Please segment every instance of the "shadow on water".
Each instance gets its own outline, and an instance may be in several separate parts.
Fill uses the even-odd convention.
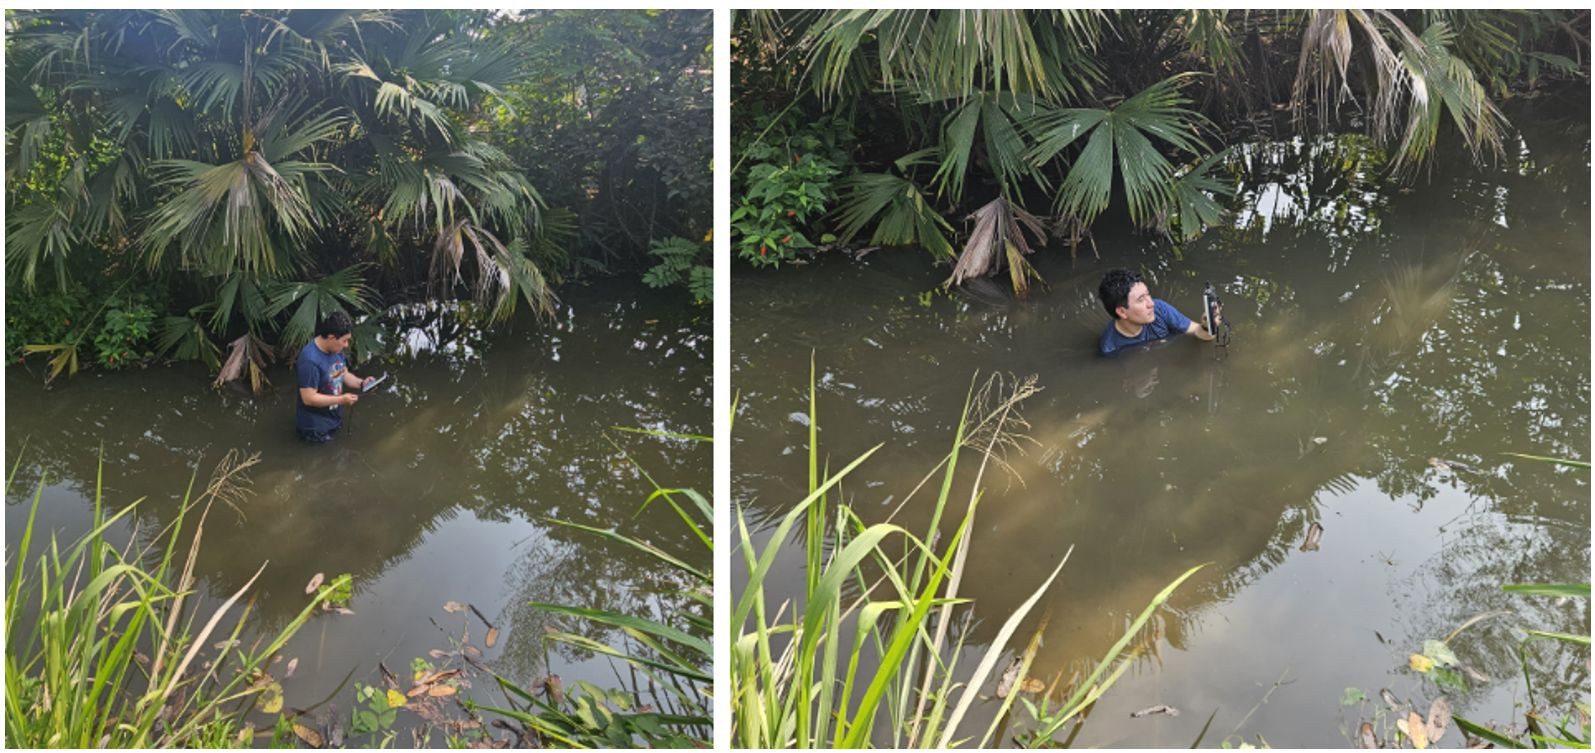
[[[742,403],[732,450],[735,502],[766,528],[804,494],[808,354],[818,362],[820,447],[835,467],[882,441],[887,445],[849,481],[849,500],[868,523],[883,519],[947,451],[973,373],[1036,374],[1044,391],[1023,406],[1035,442],[1010,478],[988,478],[964,579],[976,601],[970,641],[985,644],[1072,544],[1074,555],[1029,622],[1051,615],[1037,665],[1045,678],[1102,655],[1153,594],[1194,563],[1214,563],[1181,589],[1142,640],[1145,661],[1101,703],[1077,744],[1188,745],[1216,706],[1212,746],[1228,730],[1286,745],[1341,745],[1347,739],[1332,720],[1343,688],[1390,686],[1423,698],[1422,681],[1404,670],[1406,655],[1482,612],[1510,608],[1522,623],[1496,619],[1473,629],[1459,652],[1492,679],[1513,677],[1512,623],[1588,633],[1589,612],[1514,599],[1498,590],[1503,582],[1587,582],[1590,539],[1588,475],[1507,459],[1505,450],[1586,459],[1589,440],[1589,124],[1542,119],[1523,136],[1515,160],[1483,175],[1443,162],[1411,191],[1381,181],[1377,156],[1355,142],[1261,144],[1241,152],[1245,178],[1233,205],[1235,223],[1171,254],[1165,245],[1125,233],[1098,233],[1103,260],[1053,250],[1035,258],[1051,288],[1020,303],[990,286],[947,294],[934,290],[942,277],[916,249],[874,253],[863,263],[824,257],[806,271],[734,271],[733,381]],[[1152,280],[1153,294],[1193,314],[1207,280],[1220,286],[1235,338],[1228,350],[1182,338],[1109,359],[1095,356],[1095,340],[1109,320],[1094,295],[1101,273],[1114,266],[1137,267]],[[1546,697],[1587,698],[1588,665],[1559,655],[1536,682]],[[1464,693],[1459,708],[1505,720],[1517,699],[1502,681]],[[1187,707],[1180,719],[1130,720],[1127,712],[1160,702]],[[1290,679],[1264,712],[1245,716],[1283,669]],[[930,511],[910,503],[894,521],[923,532]],[[1326,528],[1322,551],[1298,551],[1314,521]]]
[[[210,598],[224,598],[244,585],[263,561],[271,562],[255,586],[254,625],[269,632],[291,620],[305,604],[304,588],[314,573],[354,573],[354,616],[328,616],[304,629],[285,653],[305,657],[288,689],[288,704],[308,704],[329,694],[349,670],[367,682],[379,659],[396,668],[460,635],[463,616],[443,612],[445,600],[473,603],[501,627],[503,637],[488,656],[502,674],[530,685],[545,673],[542,638],[551,618],[524,605],[535,600],[646,614],[661,608],[654,595],[681,587],[635,550],[544,523],[554,518],[620,530],[707,567],[701,547],[661,505],[636,514],[652,487],[626,455],[662,482],[708,490],[712,455],[706,444],[620,433],[615,425],[707,435],[711,425],[711,324],[707,313],[634,283],[609,281],[567,291],[558,320],[539,326],[526,321],[503,333],[451,332],[445,322],[427,317],[406,335],[409,354],[354,368],[359,374],[390,372],[393,378],[353,407],[341,438],[314,448],[294,440],[291,374],[275,369],[271,393],[261,398],[210,390],[203,370],[179,366],[122,374],[81,376],[46,392],[35,375],[14,367],[7,371],[6,461],[23,465],[7,503],[7,546],[15,546],[40,475],[48,478],[39,524],[69,540],[85,531],[102,446],[106,501],[117,506],[148,496],[135,513],[135,535],[148,536],[171,523],[194,468],[201,486],[228,449],[259,454],[250,495],[236,510],[218,506],[208,522],[196,572]],[[555,662],[565,676],[614,686],[614,676],[602,662],[574,670]],[[560,624],[559,628],[603,638],[591,624]],[[480,647],[483,626],[472,622],[469,629]]]

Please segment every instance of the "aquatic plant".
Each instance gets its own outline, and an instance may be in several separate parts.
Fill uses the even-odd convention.
[[[1005,672],[997,694],[1005,698],[993,720],[977,738],[962,728],[967,713],[986,687],[1017,628],[1060,573],[1069,556],[1066,552],[1026,601],[1008,617],[971,672],[960,671],[965,637],[951,633],[954,623],[968,616],[969,598],[958,591],[970,550],[968,534],[975,520],[987,467],[1004,465],[1003,454],[1020,446],[1026,424],[1017,409],[1036,390],[1034,377],[1011,383],[996,377],[969,395],[949,453],[927,531],[921,537],[891,522],[868,524],[846,502],[833,499],[842,481],[880,449],[878,444],[833,474],[820,460],[815,389],[811,364],[807,495],[782,518],[761,550],[755,547],[745,516],[738,510],[737,533],[748,581],[736,598],[731,625],[732,742],[748,748],[868,748],[882,733],[891,747],[943,748],[973,743],[982,748],[999,738],[1039,642],[1039,632],[1010,678]],[[1126,663],[1105,675],[1135,631],[1194,569],[1181,576],[1159,596],[1086,681],[1080,683],[1054,724],[1036,739],[1040,742],[1092,703],[1115,682]],[[765,594],[774,564],[800,521],[805,527],[805,582],[798,608],[787,602],[772,609]],[[938,544],[942,518],[949,514],[959,457],[968,448],[981,457],[971,495],[952,536]],[[915,492],[933,479],[940,466],[927,475]]]
[[[549,519],[550,523],[577,530],[641,551],[669,570],[682,576],[687,584],[669,596],[684,607],[657,619],[576,606],[533,602],[530,606],[556,614],[617,629],[636,643],[635,647],[596,640],[570,631],[549,631],[542,639],[622,661],[647,681],[648,688],[603,689],[583,681],[567,690],[557,675],[551,675],[532,690],[493,672],[509,703],[508,707],[467,704],[468,708],[497,714],[520,723],[519,737],[546,747],[597,748],[632,747],[708,747],[712,722],[709,703],[713,652],[707,636],[713,632],[710,619],[694,612],[693,604],[707,612],[713,611],[712,574],[637,537],[571,522]],[[713,554],[713,509],[707,498],[695,489],[663,487],[638,464],[639,471],[655,489],[640,506],[639,513],[660,499],[670,506],[707,553]],[[694,441],[712,441],[709,437],[647,430],[625,430],[641,434]],[[660,708],[643,702],[646,689]]]
[[[197,497],[192,476],[175,521],[142,546],[137,536],[121,551],[109,544],[106,532],[135,511],[142,499],[108,515],[102,498],[103,463],[96,479],[92,525],[88,533],[65,550],[53,535],[43,551],[34,551],[35,522],[46,481],[41,477],[13,561],[5,604],[5,728],[8,745],[27,748],[235,747],[248,744],[254,733],[243,717],[258,704],[270,712],[281,706],[281,687],[264,670],[275,654],[320,607],[326,593],[342,585],[338,580],[310,599],[300,614],[277,634],[245,646],[241,640],[253,602],[247,601],[229,631],[223,625],[267,565],[207,616],[194,607],[194,571],[208,513],[215,503],[234,504],[247,484],[246,470],[258,460],[228,453]],[[185,523],[197,514],[186,556],[178,550]],[[7,480],[8,492],[21,465],[20,456]],[[215,644],[215,653],[201,658]]]

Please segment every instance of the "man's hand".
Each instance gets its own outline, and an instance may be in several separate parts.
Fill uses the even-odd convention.
[[[355,404],[359,400],[359,395],[351,392],[352,393],[344,393],[336,397],[337,404],[347,406]]]

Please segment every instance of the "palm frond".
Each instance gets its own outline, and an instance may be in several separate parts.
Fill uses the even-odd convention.
[[[1006,266],[1010,272],[1010,281],[1016,295],[1023,297],[1028,293],[1030,279],[1040,280],[1039,275],[1024,257],[1033,252],[1023,231],[1027,230],[1036,236],[1038,244],[1046,239],[1046,232],[1041,220],[1005,198],[998,197],[969,216],[975,221],[975,226],[946,284],[956,286],[971,278],[989,275]]]
[[[874,226],[870,244],[891,246],[916,245],[926,248],[936,259],[953,258],[954,254],[950,240],[953,230],[928,202],[919,187],[908,179],[885,173],[858,173],[842,181],[839,188],[840,198],[837,220],[841,238],[845,242],[857,236],[873,222]]]

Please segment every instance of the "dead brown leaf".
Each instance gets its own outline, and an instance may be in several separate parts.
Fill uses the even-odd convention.
[[[1436,744],[1441,740],[1452,720],[1452,709],[1444,696],[1439,696],[1432,702],[1429,712],[1425,731],[1429,744]]]
[[[432,697],[444,697],[454,695],[457,691],[456,687],[442,684],[434,685],[429,689],[428,694]]]
[[[486,648],[492,648],[495,646],[499,633],[499,629],[496,627],[490,627],[485,637],[484,641]]]
[[[306,587],[305,592],[308,595],[316,593],[317,589],[322,585],[325,579],[324,573],[318,572],[311,579]]]
[[[308,745],[314,748],[321,748],[324,744],[324,740],[321,734],[314,729],[299,723],[293,723],[292,726],[293,733]]]
[[[1037,694],[1043,692],[1046,688],[1046,684],[1042,679],[1034,677],[1027,677],[1021,685],[1021,692],[1032,694]]]
[[[1377,749],[1380,747],[1379,742],[1372,724],[1368,722],[1363,722],[1360,727],[1358,741],[1359,747],[1363,749]]]
[[[292,677],[297,667],[299,659],[295,657],[290,659],[285,669],[284,680]]]

